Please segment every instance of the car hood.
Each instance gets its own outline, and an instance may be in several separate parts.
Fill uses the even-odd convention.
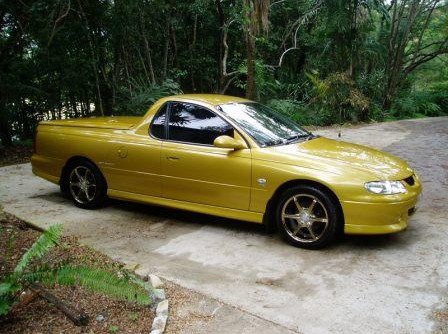
[[[267,148],[275,159],[283,160],[283,163],[288,163],[301,166],[312,166],[317,169],[324,169],[335,172],[340,172],[348,167],[368,174],[372,174],[379,180],[400,180],[412,175],[412,170],[406,162],[392,155],[379,150],[356,144],[330,139],[323,137],[318,137],[311,140],[287,145],[271,147]]]

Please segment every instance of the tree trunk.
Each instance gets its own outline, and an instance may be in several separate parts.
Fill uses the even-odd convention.
[[[247,60],[247,73],[246,94],[246,98],[253,100],[255,100],[256,96],[255,68],[255,38],[248,30],[246,33],[246,38]]]
[[[411,34],[412,28],[413,28],[420,10],[421,3],[416,0],[410,3],[402,2],[398,3],[396,0],[391,2],[391,7],[393,11],[389,42],[388,59],[386,69],[386,75],[388,76],[387,83],[384,90],[382,107],[386,110],[390,109],[397,92],[405,79],[404,67],[406,54],[405,54]]]
[[[73,113],[74,118],[78,118],[79,117],[77,104],[76,99],[74,95],[73,94],[70,98],[70,104],[72,105]]]
[[[224,83],[223,66],[222,62],[224,49],[223,41],[224,37],[225,21],[224,14],[220,0],[215,0],[215,3],[217,10],[219,24],[218,39],[218,46],[219,44],[217,59],[218,57],[218,77],[217,79],[218,87],[217,91],[220,92],[224,87]]]
[[[21,140],[32,139],[33,135],[30,123],[30,115],[32,115],[32,107],[28,106],[23,98],[22,97],[21,102],[21,103],[18,109],[19,111],[22,125]]]
[[[194,77],[195,73],[194,59],[195,61],[195,52],[197,33],[197,27],[198,15],[196,14],[194,18],[193,28],[192,35],[192,41],[190,45],[189,44],[190,62],[190,74],[192,89],[193,92],[196,92],[196,87]]]
[[[89,45],[91,53],[92,68],[94,73],[95,83],[97,96],[97,100],[95,104],[96,106],[96,112],[99,108],[99,115],[104,116],[103,102],[102,100],[101,91],[98,72],[98,60],[95,52],[96,48],[94,41],[94,35],[92,34],[90,26],[86,15],[81,4],[81,0],[78,0],[78,5],[80,10],[80,14],[84,20],[86,29],[87,29],[86,35]]]
[[[150,78],[152,84],[155,84],[156,81],[152,62],[151,50],[149,46],[149,41],[148,41],[146,29],[145,22],[143,15],[143,9],[140,9],[140,22],[142,33],[142,37],[144,44],[147,62],[148,62]],[[146,74],[148,76],[145,64],[144,63],[142,59],[142,64]],[[140,56],[140,51],[139,54]]]
[[[166,20],[165,33],[165,41],[163,59],[162,77],[162,81],[165,81],[167,78],[168,58],[170,43],[170,15],[168,15]]]
[[[11,146],[12,144],[12,138],[10,125],[8,121],[7,117],[5,114],[3,103],[0,107],[0,136],[1,142],[3,146]]]

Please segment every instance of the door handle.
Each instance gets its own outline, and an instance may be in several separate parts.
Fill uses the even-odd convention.
[[[177,157],[171,156],[167,156],[167,159],[172,161],[179,160],[179,158]]]

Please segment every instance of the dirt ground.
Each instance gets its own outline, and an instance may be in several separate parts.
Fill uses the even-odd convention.
[[[154,311],[147,306],[143,306],[116,300],[102,294],[89,291],[79,287],[69,287],[56,285],[49,290],[62,300],[79,310],[84,312],[91,318],[87,326],[76,326],[57,308],[42,298],[38,298],[16,312],[6,321],[0,321],[0,332],[5,333],[130,333],[149,333],[154,315]],[[0,261],[0,278],[12,270],[25,252],[37,239],[42,233],[31,228],[25,223],[11,215],[5,214],[0,221],[0,249],[2,249]],[[121,270],[123,265],[94,250],[87,246],[80,245],[74,236],[62,237],[59,245],[51,250],[46,259],[51,263],[70,263],[74,265],[83,265],[105,269],[114,272]],[[97,320],[98,315],[105,320]]]

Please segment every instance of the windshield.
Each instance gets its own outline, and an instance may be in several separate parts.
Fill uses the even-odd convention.
[[[252,102],[246,103],[232,103],[219,106],[222,112],[237,123],[262,147],[284,144],[288,144],[302,139],[310,139],[313,135],[299,126],[295,123],[271,109],[261,104]]]

